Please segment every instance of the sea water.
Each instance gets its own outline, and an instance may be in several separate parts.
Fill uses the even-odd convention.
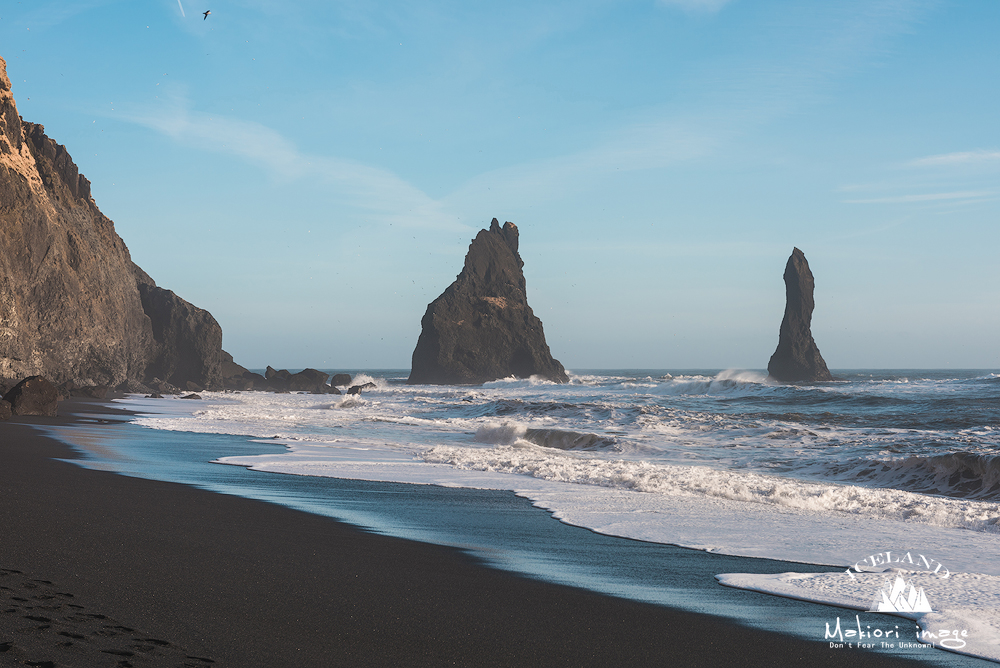
[[[605,534],[684,546],[711,552],[846,567],[844,572],[823,576],[719,574],[724,584],[867,610],[892,570],[923,589],[935,612],[896,611],[897,619],[907,618],[903,642],[924,631],[939,632],[942,623],[967,632],[961,643],[923,637],[943,648],[1000,661],[1000,448],[1000,374],[989,371],[838,371],[834,382],[787,385],[770,382],[762,372],[641,370],[571,373],[571,383],[558,385],[539,379],[506,379],[479,386],[409,386],[405,370],[355,374],[353,382],[376,385],[359,396],[258,393],[204,393],[201,401],[128,399],[124,403],[142,414],[134,421],[147,429],[247,436],[268,447],[254,453],[214,457],[217,463],[292,475],[514,491],[565,522]],[[886,642],[869,627],[829,642]]]

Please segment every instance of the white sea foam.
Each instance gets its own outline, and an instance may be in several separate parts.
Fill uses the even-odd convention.
[[[1000,533],[1000,504],[934,497],[891,489],[873,489],[841,484],[825,484],[751,473],[714,470],[704,466],[682,466],[655,464],[644,461],[607,460],[574,453],[551,452],[546,449],[502,445],[491,449],[479,449],[444,446],[433,447],[423,455],[425,461],[476,470],[526,475],[552,481],[626,489],[669,496],[697,495],[794,508],[821,513],[836,512]]]
[[[477,387],[408,386],[392,378],[356,376],[354,380],[376,383],[359,397],[256,393],[204,395],[204,401],[138,400],[130,403],[163,413],[143,415],[137,422],[153,428],[245,435],[276,440],[289,448],[284,454],[225,458],[222,463],[291,474],[513,490],[564,521],[603,533],[732,554],[845,566],[861,555],[897,546],[932,553],[956,573],[1000,575],[997,553],[1000,507],[992,493],[1000,431],[993,428],[1000,385],[990,373],[956,379],[919,373],[801,386],[774,385],[763,374],[728,371],[713,375],[647,373],[573,374],[569,384],[507,379]],[[910,486],[919,482],[954,499]]]
[[[949,573],[945,579],[928,570],[889,569],[885,572],[749,574],[721,574],[716,577],[724,585],[807,601],[866,611],[877,607],[881,591],[898,578],[915,591],[920,589],[934,609],[930,612],[889,612],[885,614],[914,621],[910,623],[893,622],[890,616],[882,626],[861,625],[851,616],[832,616],[816,639],[831,642],[895,643],[921,642],[960,653],[1000,662],[1000,577],[973,573]]]
[[[504,422],[489,422],[479,427],[476,431],[474,439],[477,443],[482,443],[498,445],[510,445],[523,438],[527,430],[527,426],[520,424],[506,421]]]

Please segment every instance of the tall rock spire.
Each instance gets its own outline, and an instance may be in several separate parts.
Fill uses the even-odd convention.
[[[502,227],[494,217],[489,230],[481,230],[471,244],[462,271],[451,285],[429,305],[421,322],[422,330],[412,357],[412,367],[408,382],[412,384],[477,384],[511,376],[522,378],[539,375],[556,382],[568,382],[568,377],[562,365],[552,357],[545,341],[542,324],[527,304],[522,261],[518,252],[518,228],[508,221]]]
[[[784,280],[786,288],[786,307],[780,328],[778,345],[768,364],[768,372],[775,379],[787,382],[833,380],[811,333],[811,319],[814,308],[814,279],[805,256],[799,248],[794,248],[787,262],[784,273]]]

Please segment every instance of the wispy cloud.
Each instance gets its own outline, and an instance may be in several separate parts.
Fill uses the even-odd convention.
[[[220,115],[191,110],[186,100],[180,98],[154,111],[121,114],[118,118],[152,129],[186,145],[199,149],[235,155],[268,171],[274,178],[286,180],[317,180],[336,190],[341,201],[367,211],[385,221],[410,226],[444,229],[465,229],[455,217],[445,212],[439,202],[391,172],[343,158],[305,154],[281,134],[261,124]]]
[[[732,0],[659,0],[660,4],[690,12],[709,13],[715,13],[721,10],[721,9]]]
[[[862,204],[887,204],[966,200],[979,200],[996,196],[998,191],[966,191],[935,193],[916,194],[863,199],[845,200],[845,203]]]
[[[711,155],[733,130],[688,119],[675,120],[637,123],[594,142],[592,146],[572,153],[523,163],[477,175],[444,198],[443,202],[457,210],[468,209],[478,202],[499,206],[515,201],[520,206],[530,206],[574,193],[587,191],[617,174],[672,167]]]
[[[89,11],[109,5],[118,4],[125,0],[84,0],[69,2],[62,0],[56,0],[34,9],[25,15],[21,22],[33,28],[48,28],[63,23]]]
[[[979,149],[974,151],[958,152],[924,157],[910,161],[905,165],[912,167],[930,167],[977,164],[993,162],[1000,162],[1000,151]]]

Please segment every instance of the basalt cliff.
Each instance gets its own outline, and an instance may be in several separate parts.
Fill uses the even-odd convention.
[[[412,356],[412,367],[408,382],[412,384],[477,384],[511,376],[522,378],[538,375],[556,382],[568,382],[568,377],[562,365],[553,358],[546,343],[541,322],[533,313],[527,302],[522,260],[518,252],[518,228],[508,221],[502,226],[494,217],[489,230],[481,230],[471,244],[462,271],[451,285],[429,305],[421,321],[422,329]]]
[[[4,60],[0,57],[0,379],[18,379],[39,374],[58,384],[136,387],[155,378],[183,387],[188,383],[215,388],[221,384],[222,329],[211,315],[159,286],[131,260],[128,249],[115,230],[113,222],[101,213],[90,194],[90,182],[81,174],[66,149],[45,135],[43,126],[23,121],[18,114]]]
[[[811,320],[814,307],[814,278],[803,252],[795,247],[786,264],[783,276],[786,288],[786,306],[779,332],[779,343],[768,364],[768,371],[771,377],[783,382],[810,381],[824,381],[833,379],[811,333]]]

